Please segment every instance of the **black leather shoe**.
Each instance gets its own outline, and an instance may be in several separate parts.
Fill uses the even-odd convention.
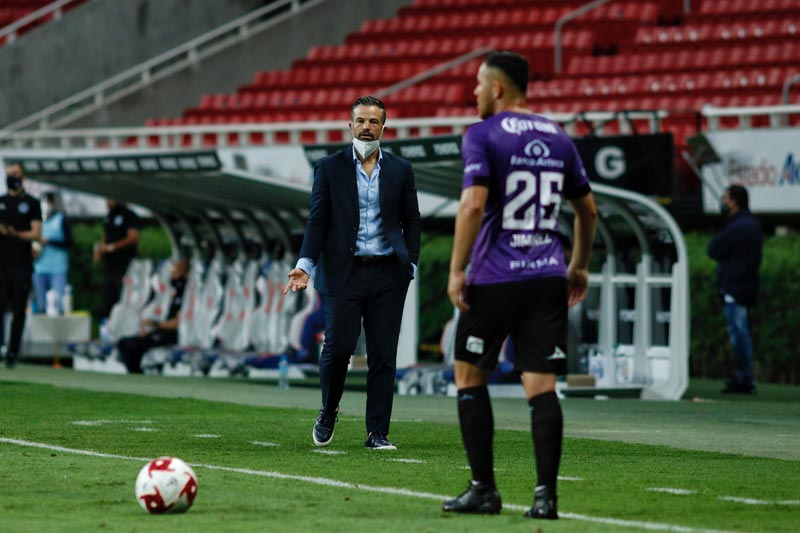
[[[393,450],[397,449],[395,445],[389,441],[384,433],[378,432],[371,432],[365,442],[365,447],[371,449]]]
[[[313,428],[312,435],[314,444],[319,447],[328,445],[332,440],[334,433],[334,427],[337,420],[336,413],[339,409],[331,415],[325,414],[322,409]]]
[[[500,495],[493,483],[475,484],[471,483],[466,491],[454,499],[445,501],[442,506],[442,510],[446,512],[486,514],[496,514],[500,513],[502,507],[502,503]]]
[[[555,491],[548,486],[544,485],[535,488],[534,502],[532,508],[524,514],[525,517],[539,519],[558,519],[557,508],[557,497]]]
[[[755,393],[755,386],[750,384],[733,381],[730,381],[726,383],[725,389],[724,387],[721,392],[727,394],[750,394]]]

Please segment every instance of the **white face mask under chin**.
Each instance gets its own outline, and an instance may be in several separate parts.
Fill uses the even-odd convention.
[[[353,144],[355,148],[358,152],[363,158],[367,158],[373,153],[377,150],[380,144],[380,140],[378,139],[370,141],[363,141],[357,138],[353,138]]]

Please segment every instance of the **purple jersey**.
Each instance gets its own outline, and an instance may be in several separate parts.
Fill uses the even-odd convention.
[[[557,124],[540,116],[502,111],[469,128],[464,135],[462,146],[464,169],[463,188],[477,185],[489,187],[484,217],[472,251],[467,283],[477,285],[511,282],[536,278],[557,276],[566,277],[566,267],[563,248],[559,236],[559,213],[562,200],[581,197],[590,192],[588,178],[573,142]]]

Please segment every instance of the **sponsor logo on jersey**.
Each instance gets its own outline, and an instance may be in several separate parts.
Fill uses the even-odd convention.
[[[550,155],[550,149],[544,142],[539,139],[535,139],[529,143],[525,146],[524,151],[525,155],[529,157],[537,157],[535,158],[543,157],[548,158]]]
[[[523,269],[536,270],[547,267],[554,266],[558,266],[560,263],[556,257],[550,257],[535,259],[529,261],[525,260],[513,260],[509,262],[509,268],[512,270],[518,270]]]
[[[473,163],[464,167],[464,174],[475,173],[480,172],[482,169],[482,163]]]
[[[556,346],[554,351],[552,355],[549,356],[545,359],[550,360],[557,360],[566,359],[566,355],[562,350],[560,347]]]
[[[24,214],[28,213],[29,211],[29,205],[25,202],[20,202],[18,205],[18,209],[19,213]]]
[[[516,233],[511,236],[512,238],[510,244],[511,248],[532,247],[550,244],[552,241],[550,234],[538,234]]]
[[[116,215],[113,220],[113,224],[116,226],[120,226],[123,224],[124,220],[123,216],[121,215]]]
[[[466,343],[466,347],[467,351],[480,355],[483,354],[484,348],[484,339],[473,336],[468,336]]]
[[[536,131],[546,133],[556,134],[558,131],[554,124],[538,120],[524,119],[517,117],[506,117],[502,119],[501,124],[502,129],[510,134],[519,135],[527,131]]]
[[[532,157],[523,157],[512,155],[510,161],[511,166],[541,167],[564,168],[565,164],[563,160],[546,157],[540,157],[536,158]]]

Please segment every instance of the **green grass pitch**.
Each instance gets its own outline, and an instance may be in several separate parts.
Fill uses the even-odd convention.
[[[526,404],[522,399],[494,399],[497,482],[506,506],[500,516],[453,516],[440,512],[440,496],[453,496],[465,488],[469,475],[459,435],[454,398],[397,396],[391,434],[398,451],[364,450],[364,393],[346,391],[333,444],[320,454],[310,438],[319,398],[318,390],[296,387],[283,391],[270,384],[208,379],[94,375],[21,364],[16,370],[0,370],[0,531],[324,531],[328,532],[383,531],[540,531],[547,532],[678,531],[792,532],[800,529],[800,392],[796,387],[763,386],[755,397],[722,397],[717,383],[695,382],[682,402],[570,399],[563,401],[566,435],[559,487],[560,521],[543,523],[521,517],[530,503],[535,474]],[[134,480],[145,459],[161,455],[175,455],[195,466],[200,490],[193,508],[185,515],[147,516],[134,499]]]

